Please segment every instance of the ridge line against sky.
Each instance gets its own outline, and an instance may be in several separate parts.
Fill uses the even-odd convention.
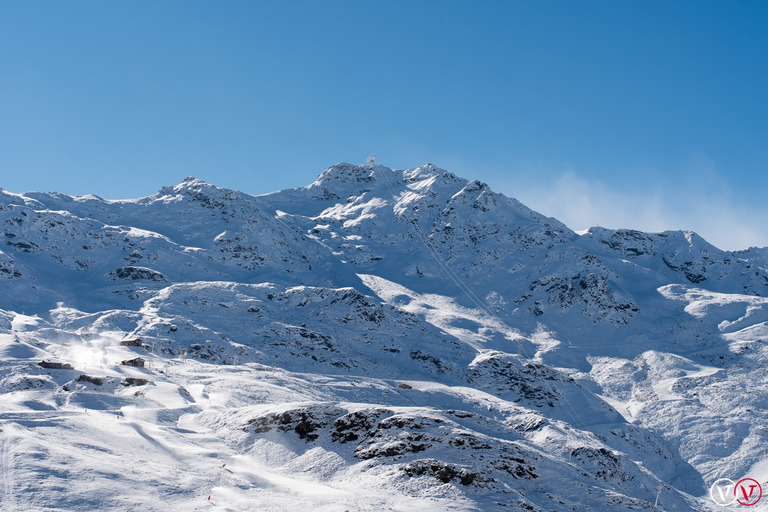
[[[0,7],[0,187],[15,192],[39,190],[117,198],[145,196],[190,174],[220,186],[255,194],[309,184],[322,169],[343,159],[361,163],[371,151],[389,168],[412,168],[430,161],[468,179],[478,179],[577,230],[596,225],[646,230],[691,229],[726,250],[768,245],[768,208],[764,199],[768,180],[768,3],[744,1],[542,2],[491,1],[475,6],[456,1],[388,2],[212,2],[170,0],[160,3],[75,0],[65,3],[5,2]]]

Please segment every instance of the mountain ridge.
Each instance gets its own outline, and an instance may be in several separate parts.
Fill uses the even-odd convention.
[[[146,509],[202,509],[209,493],[232,510],[245,510],[252,499],[280,511],[311,503],[323,510],[506,510],[652,509],[657,487],[662,489],[663,509],[708,510],[708,486],[719,477],[768,477],[767,451],[759,447],[767,417],[759,401],[768,318],[768,267],[763,248],[724,252],[689,231],[650,233],[592,228],[582,235],[475,180],[466,180],[430,164],[401,172],[371,163],[331,165],[308,186],[255,196],[217,187],[192,177],[143,198],[124,201],[49,193],[15,194],[0,190],[0,217],[5,243],[0,249],[0,387],[8,400],[2,411],[5,501],[32,511],[46,500],[64,510],[91,507],[128,510],[134,501]],[[88,497],[86,481],[67,466],[93,474],[92,453],[101,453],[114,466],[97,480],[116,489],[116,500]],[[159,458],[150,472],[159,483],[117,469],[125,461],[106,446],[119,446],[132,460],[143,461],[147,450]],[[30,426],[42,421],[76,446],[67,462],[61,443]],[[212,457],[236,472],[211,477]],[[24,458],[20,447],[48,455],[48,462]],[[72,491],[56,490],[62,474],[72,483]],[[120,364],[138,357],[147,365],[136,368]],[[42,359],[71,367],[39,367]],[[25,474],[44,484],[22,483]],[[128,339],[141,339],[139,346],[122,345]],[[183,466],[194,470],[180,481]]]

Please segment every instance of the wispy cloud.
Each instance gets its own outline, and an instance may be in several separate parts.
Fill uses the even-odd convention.
[[[727,185],[712,168],[700,168],[692,181],[691,175],[680,183],[655,186],[648,185],[622,188],[582,177],[573,169],[564,170],[555,180],[545,184],[529,184],[507,192],[540,213],[556,218],[575,230],[596,226],[611,228],[630,228],[653,232],[682,229],[695,231],[711,243],[723,249],[733,250],[756,246],[768,246],[768,210],[764,207],[740,203],[730,191]]]

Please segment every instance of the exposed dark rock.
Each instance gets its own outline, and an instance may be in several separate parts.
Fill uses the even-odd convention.
[[[125,386],[142,386],[147,385],[149,381],[147,379],[139,378],[125,378],[122,383]]]
[[[471,485],[477,482],[485,480],[476,473],[452,464],[445,463],[434,459],[423,459],[410,462],[403,465],[402,470],[410,477],[429,475],[433,476],[441,482],[446,483],[456,481],[463,485]]]
[[[95,377],[83,374],[78,377],[77,381],[80,382],[88,382],[99,386],[103,385],[103,379],[99,377]]]
[[[166,277],[161,273],[146,267],[128,266],[116,269],[108,274],[116,279],[127,280],[146,280],[160,282],[167,281]]]
[[[136,358],[122,361],[121,365],[127,366],[138,367],[144,367],[145,365],[145,360],[139,357]]]
[[[45,361],[38,362],[38,366],[48,369],[58,369],[71,370],[74,368],[68,363],[57,362]]]

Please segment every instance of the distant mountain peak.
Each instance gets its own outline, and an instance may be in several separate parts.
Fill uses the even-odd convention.
[[[429,163],[412,169],[396,170],[377,163],[369,159],[365,164],[360,165],[347,162],[340,162],[328,168],[319,175],[317,179],[310,187],[322,187],[331,188],[346,185],[350,185],[367,187],[379,182],[382,186],[391,186],[398,183],[415,183],[438,178],[446,182],[464,182],[468,181],[446,170]]]
[[[376,180],[375,168],[380,166],[366,164],[362,165],[358,165],[346,162],[340,162],[328,168],[319,175],[315,183],[323,184],[344,183],[352,183],[356,184],[365,183],[370,183]]]
[[[213,185],[201,179],[197,178],[193,176],[189,176],[184,178],[180,183],[172,187],[176,191],[190,190],[194,189],[197,190],[203,188],[218,188]]]

